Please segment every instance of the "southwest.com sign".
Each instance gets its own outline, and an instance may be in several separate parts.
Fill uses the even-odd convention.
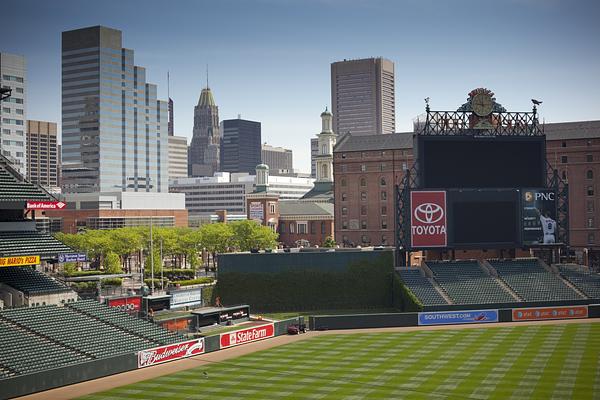
[[[411,215],[411,247],[447,247],[447,225],[446,202],[446,191],[413,191],[410,193]]]
[[[457,324],[489,323],[498,322],[498,310],[475,310],[471,311],[457,311],[435,312],[423,312],[418,314],[418,325],[434,325]]]

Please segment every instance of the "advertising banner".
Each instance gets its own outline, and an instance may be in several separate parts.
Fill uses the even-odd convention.
[[[142,296],[134,296],[132,297],[125,297],[108,299],[106,304],[110,307],[114,307],[120,310],[125,311],[130,313],[137,312],[141,311]]]
[[[512,321],[536,321],[541,320],[564,319],[588,318],[588,305],[583,305],[581,306],[568,306],[550,307],[528,308],[513,309],[512,314]]]
[[[475,310],[471,311],[455,311],[433,312],[423,312],[418,314],[418,325],[434,325],[457,324],[487,323],[498,322],[498,310]]]
[[[553,189],[524,189],[521,194],[522,220],[522,241],[525,246],[552,244],[556,243],[557,226],[556,207],[556,195]]]
[[[256,220],[262,223],[264,219],[264,212],[263,203],[259,202],[250,202],[249,207],[249,216],[251,220]]]
[[[220,347],[221,349],[239,345],[272,337],[274,337],[274,323],[240,330],[232,332],[224,333],[220,335]]]
[[[65,208],[67,204],[63,202],[59,201],[27,201],[26,208],[26,209],[31,210],[35,210],[42,209],[40,210],[55,209],[61,209]]]
[[[180,359],[205,353],[204,338],[162,346],[138,352],[138,368],[142,368],[166,362]]]
[[[198,289],[175,291],[171,291],[171,308],[176,307],[182,307],[187,306],[198,305],[202,303],[202,292],[201,288],[196,288]]]
[[[426,248],[431,247],[447,247],[447,234],[446,191],[411,191],[410,195],[411,213],[411,246],[414,248],[422,247]]]
[[[70,262],[86,262],[87,260],[87,255],[82,253],[67,253],[63,254],[59,254],[58,257],[58,261],[59,263]]]
[[[27,256],[5,257],[0,257],[0,267],[20,266],[35,265],[40,264],[40,255],[36,256]]]

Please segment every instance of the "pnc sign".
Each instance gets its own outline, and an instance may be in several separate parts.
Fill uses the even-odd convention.
[[[412,191],[410,196],[411,212],[411,247],[447,247],[447,234],[446,191]]]

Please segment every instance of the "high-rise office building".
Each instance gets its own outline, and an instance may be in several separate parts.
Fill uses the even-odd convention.
[[[237,118],[239,119],[223,120],[222,125],[223,135],[221,145],[221,170],[225,172],[244,172],[253,173],[257,165],[261,163],[261,123]]]
[[[36,183],[50,190],[54,191],[58,184],[58,155],[57,132],[57,124],[52,122],[29,120],[27,122],[27,179],[31,182]]]
[[[218,109],[211,91],[207,84],[206,88],[202,89],[197,106],[194,109],[194,119],[193,136],[189,147],[188,160],[188,176],[212,176],[214,172],[219,170],[220,163],[219,159],[220,153],[219,149],[221,136],[220,135]]]
[[[311,153],[311,177],[316,178],[316,160],[318,153],[318,139],[319,138],[315,137],[310,139]]]
[[[22,175],[26,176],[26,168],[27,162],[26,151],[26,62],[23,56],[5,53],[0,53],[0,85],[4,88],[11,89],[11,96],[2,101],[0,109],[0,150],[2,154],[9,159]]]
[[[168,136],[169,150],[169,180],[180,178],[184,178],[188,176],[188,153],[187,138],[178,136]]]
[[[339,136],[350,132],[354,136],[395,133],[395,101],[394,66],[393,62],[383,58],[368,58],[370,59],[347,60],[331,63],[331,97],[333,117],[333,129]]]
[[[173,101],[169,96],[168,101],[168,136],[174,136],[174,103]]]
[[[280,173],[289,173],[293,172],[293,155],[292,150],[281,147],[275,147],[264,143],[261,149],[261,155],[262,163],[268,165],[272,175],[277,175]]]
[[[134,65],[134,50],[122,48],[122,31],[101,26],[62,32],[62,168],[63,192],[70,193],[129,191],[140,192],[168,192],[168,131],[167,102],[157,100],[157,86],[146,82],[145,68]]]

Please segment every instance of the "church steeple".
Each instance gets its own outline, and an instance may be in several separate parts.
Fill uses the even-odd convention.
[[[317,182],[333,182],[333,148],[336,142],[336,136],[332,129],[332,121],[333,115],[326,107],[325,111],[321,113],[322,125],[322,130],[320,134],[318,134],[318,155],[316,156]]]

